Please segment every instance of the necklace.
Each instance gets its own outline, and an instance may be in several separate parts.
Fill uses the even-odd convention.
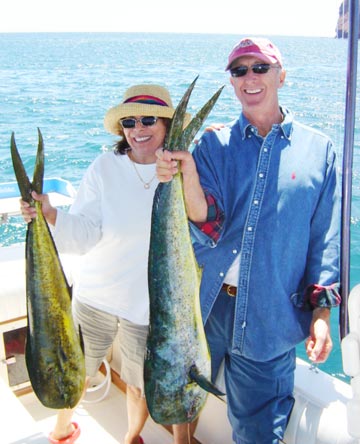
[[[129,157],[131,162],[138,177],[143,184],[143,185],[146,190],[149,189],[152,182],[155,178],[156,176],[156,172],[154,175],[148,182],[144,181],[144,180],[141,176],[136,166],[136,163]]]

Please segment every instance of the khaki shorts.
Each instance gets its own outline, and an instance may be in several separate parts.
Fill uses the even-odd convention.
[[[146,342],[148,331],[148,326],[140,325],[135,324],[129,321],[104,312],[77,301],[73,300],[72,308],[75,325],[80,325],[84,343],[85,360],[87,376],[91,377],[95,376],[102,362],[105,358],[118,333],[120,341],[116,341],[115,346],[119,347],[121,367],[120,372],[120,377],[126,384],[139,388],[144,394],[144,382],[143,378],[144,360],[146,348]]]

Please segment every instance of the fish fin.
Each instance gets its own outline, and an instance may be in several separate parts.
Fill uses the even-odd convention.
[[[59,346],[57,349],[58,360],[58,364],[63,372],[65,372],[65,367],[67,360],[68,362],[68,357],[62,346],[61,342]],[[50,369],[54,367],[54,363],[50,363],[47,367],[47,371],[49,372],[49,368]]]
[[[203,266],[199,266],[198,263],[196,269],[199,281],[200,282],[201,282],[203,271]]]
[[[201,388],[210,393],[218,397],[222,396],[226,395],[218,389],[215,384],[214,384],[206,378],[205,379],[204,375],[200,374],[198,369],[196,365],[192,365],[189,371],[189,375],[191,379],[192,380],[198,384]]]
[[[84,353],[85,348],[84,343],[81,327],[80,323],[78,327],[79,331],[79,340],[81,349],[83,353],[84,356],[85,352]]]
[[[30,333],[29,322],[29,318],[28,320],[28,324],[26,328],[26,332],[25,353],[25,359],[27,370],[31,381],[36,371],[36,368],[34,367],[33,356],[33,352],[31,348]]]

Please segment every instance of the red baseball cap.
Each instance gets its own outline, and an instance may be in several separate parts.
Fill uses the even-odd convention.
[[[241,40],[234,47],[229,55],[228,59],[228,63],[225,70],[229,70],[233,62],[237,59],[243,56],[254,56],[265,62],[273,64],[277,63],[282,67],[282,60],[280,52],[278,48],[269,40],[265,38],[255,37],[248,37]]]

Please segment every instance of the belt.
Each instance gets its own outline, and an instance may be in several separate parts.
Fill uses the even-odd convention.
[[[228,296],[235,297],[237,293],[237,287],[230,285],[224,283],[221,288],[221,290],[226,292]]]

